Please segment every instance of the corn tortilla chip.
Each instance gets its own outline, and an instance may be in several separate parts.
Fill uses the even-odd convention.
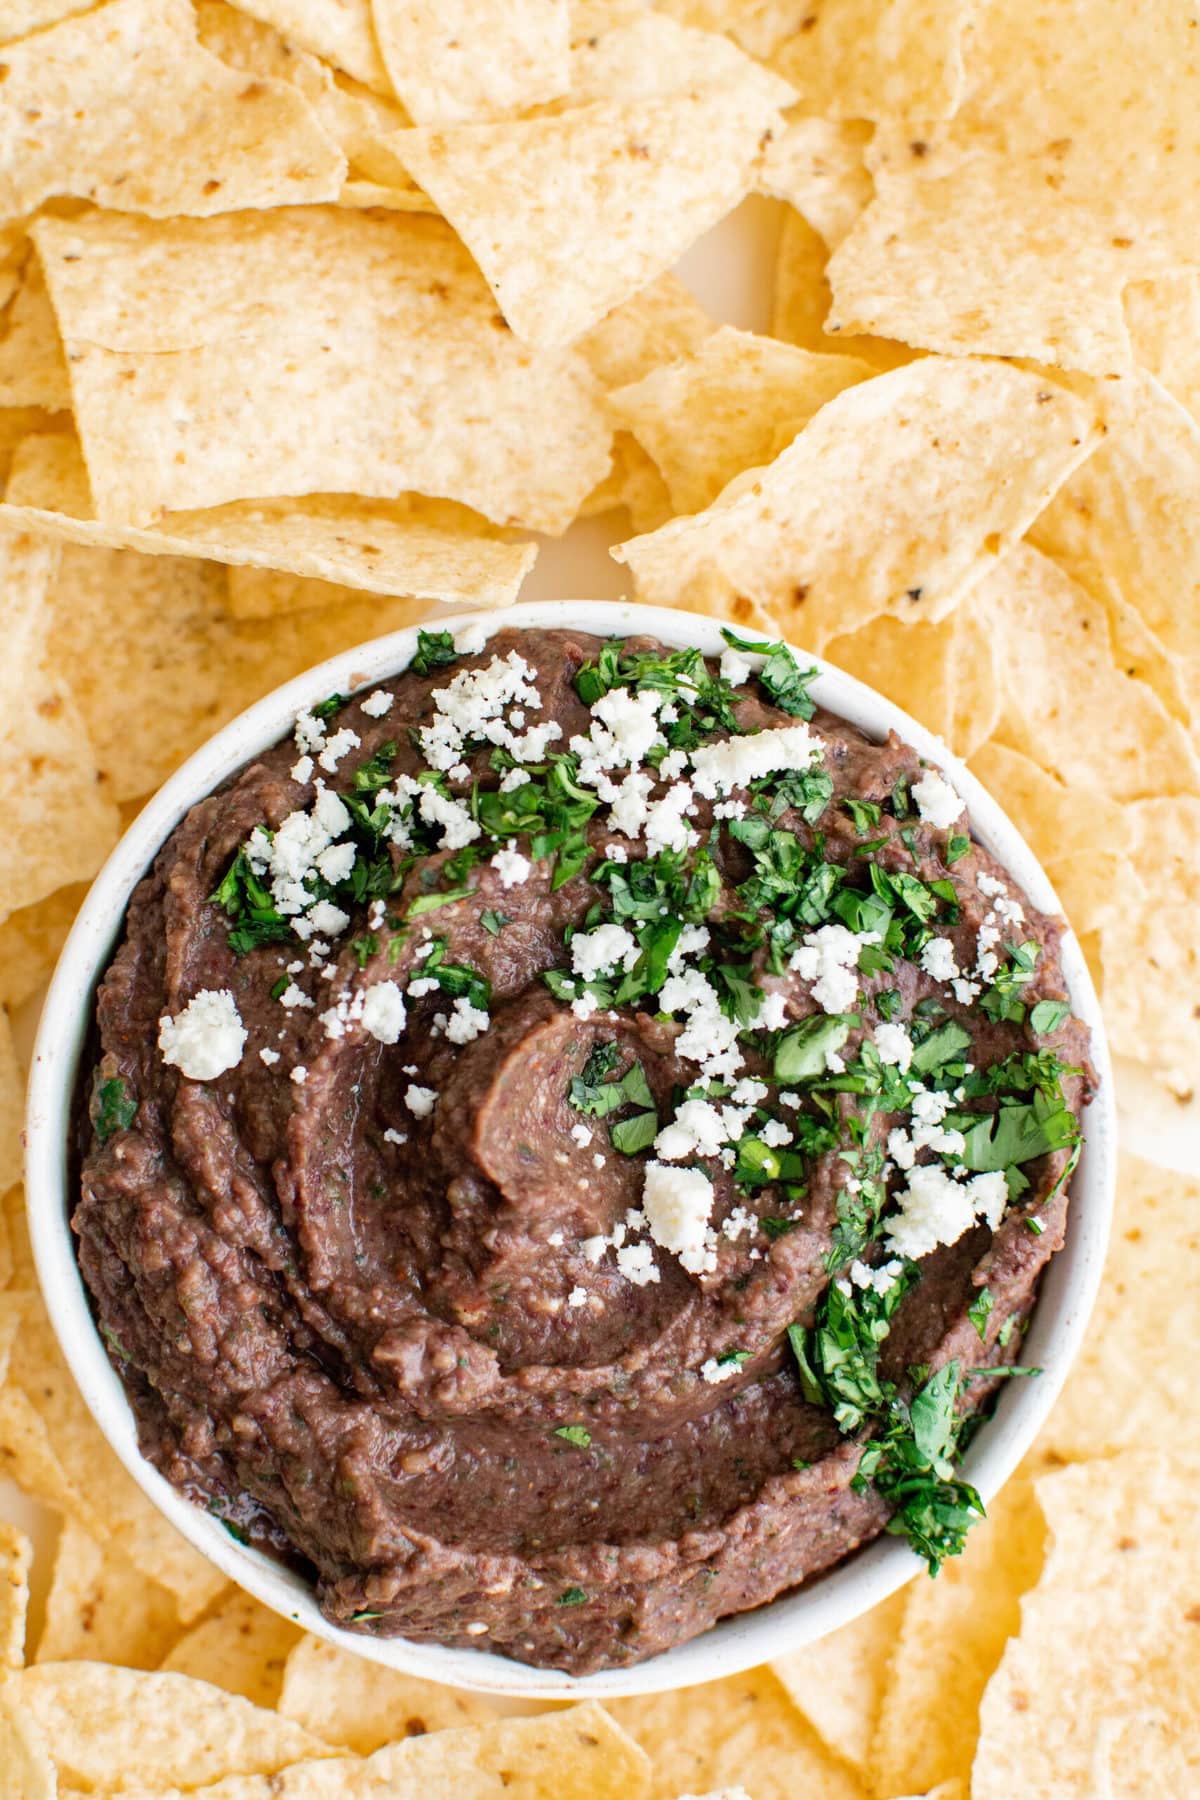
[[[667,273],[612,311],[578,342],[577,348],[604,389],[611,390],[639,381],[657,367],[696,351],[718,326],[680,280]]]
[[[6,407],[38,407],[52,411],[69,409],[71,402],[69,381],[61,342],[38,259],[31,255],[25,267],[22,283],[7,315],[7,329],[0,343],[0,404]]]
[[[980,585],[971,599],[983,627],[994,636],[1002,705],[995,738],[1026,755],[1068,785],[1097,786],[1118,800],[1133,800],[1171,792],[1200,792],[1200,763],[1185,728],[1169,716],[1154,690],[1116,665],[1106,609],[1051,560],[1025,544],[1016,546]]]
[[[92,12],[73,16],[33,39],[6,48],[0,100],[0,210],[10,215],[30,212],[51,195],[66,194],[154,216],[206,215],[249,207],[328,199],[335,196],[345,174],[344,159],[294,89],[284,84],[248,81],[199,48],[193,18],[185,0],[114,0]]]
[[[394,89],[417,124],[428,124],[494,117],[548,101],[565,92],[569,82],[569,36],[567,0],[507,0],[501,9],[485,0],[371,0],[378,43]]]
[[[1080,468],[1030,531],[1031,542],[1065,568],[1072,578],[1111,608],[1123,607],[1136,614],[1162,647],[1179,676],[1195,717],[1200,717],[1200,426],[1152,377],[1143,376],[1132,394],[1131,414],[1096,455],[1094,468]]]
[[[34,905],[14,913],[0,928],[0,1004],[12,1008],[27,1000],[47,980],[86,891],[82,884],[73,884],[57,891]]]
[[[25,439],[15,452],[0,519],[85,546],[135,550],[159,557],[199,556],[234,565],[278,570],[359,593],[415,595],[484,607],[511,603],[537,554],[533,544],[501,542],[495,527],[463,506],[408,494],[392,502],[357,501],[350,497],[311,495],[300,501],[235,502],[225,507],[168,515],[149,530],[96,522],[86,470],[76,441],[71,436],[38,434]]]
[[[758,182],[762,191],[792,205],[819,234],[831,251],[845,237],[873,195],[873,185],[864,161],[863,152],[872,132],[862,120],[843,121],[801,116],[773,135],[762,160]]]
[[[882,331],[936,349],[1021,355],[1105,373],[1131,366],[1120,298],[1126,283],[1194,262],[1198,215],[1195,169],[1200,143],[1200,119],[1194,101],[1200,51],[1190,16],[1170,0],[1151,0],[1138,14],[1137,55],[1128,54],[1128,19],[1121,8],[1076,0],[999,0],[978,11],[970,48],[971,89],[955,119],[914,132],[888,128],[867,155],[879,194],[830,265],[837,321],[846,329]]]
[[[404,214],[381,216],[310,207],[230,219],[158,225],[102,214],[70,222],[45,218],[34,228],[67,352],[82,443],[99,517],[141,524],[163,511],[209,506],[244,497],[343,492],[389,499],[409,489],[456,498],[502,524],[561,530],[608,467],[609,432],[587,366],[569,352],[530,352],[498,325],[493,302],[461,244],[440,221]],[[323,419],[320,433],[303,428],[314,415]]]
[[[111,798],[104,793],[84,725],[63,683],[46,659],[45,610],[59,555],[57,546],[0,528],[0,582],[6,601],[6,658],[0,674],[0,801],[7,826],[0,852],[0,920],[69,882],[91,877],[116,839],[118,822]]]
[[[7,0],[0,15],[0,42],[7,42],[22,38],[43,30],[72,14],[87,10],[91,0]]]
[[[1148,902],[1133,916],[1109,916],[1101,926],[1104,1016],[1114,1051],[1148,1064],[1173,1092],[1185,1099],[1194,1095],[1200,1062],[1200,961],[1193,925],[1200,900],[1200,867],[1195,850],[1200,841],[1200,797],[1191,795],[1138,801],[1128,808],[1133,831],[1132,860],[1135,868],[1145,870],[1149,887]]]
[[[15,1406],[12,1433],[34,1447],[43,1476],[53,1488],[42,1496],[81,1523],[106,1550],[121,1550],[145,1576],[171,1590],[184,1624],[199,1615],[225,1583],[220,1573],[185,1542],[143,1495],[103,1439],[65,1365],[40,1302],[32,1295],[11,1361],[10,1386],[0,1396],[0,1405],[14,1394],[27,1403]],[[42,1489],[33,1475],[27,1484],[36,1492]],[[0,1439],[10,1439],[10,1427],[2,1426]],[[18,1455],[17,1479],[26,1485]]]
[[[511,1792],[522,1800],[646,1800],[648,1771],[645,1756],[597,1704],[587,1704],[537,1719],[503,1720],[477,1729],[440,1731],[385,1746],[366,1760],[332,1757],[294,1764],[271,1775],[232,1776],[211,1785],[185,1790],[197,1800],[443,1800],[489,1800]],[[134,1800],[184,1800],[180,1788],[138,1790]]]
[[[20,1669],[24,1662],[25,1632],[29,1595],[29,1575],[33,1551],[29,1539],[12,1525],[0,1520],[0,1669]]]
[[[793,34],[799,21],[809,12],[806,4],[798,7],[797,0],[659,0],[660,9],[681,22],[714,31],[726,32],[753,56],[768,58],[784,39]]]
[[[276,571],[253,568],[230,568],[227,572],[226,608],[232,618],[246,621],[263,620],[355,604],[364,600],[361,591],[338,584]],[[388,606],[389,630],[430,619],[454,618],[456,608],[439,607],[423,600],[410,600],[402,612]]]
[[[1188,271],[1163,276],[1151,282],[1131,284],[1124,292],[1124,306],[1135,363],[1153,375],[1200,424],[1200,274]]]
[[[609,395],[610,410],[637,438],[662,471],[676,513],[698,512],[714,500],[728,481],[747,468],[771,462],[830,398],[875,373],[868,365],[848,357],[823,356],[728,326],[708,336],[695,354],[654,371],[640,381]]]
[[[639,597],[724,615],[741,596],[774,619],[782,633],[817,649],[884,612],[934,621],[946,616],[1026,527],[1095,443],[1098,425],[1091,407],[1040,377],[999,363],[926,358],[846,390],[822,408],[774,463],[736,478],[707,511],[620,546],[613,553],[632,568]]]
[[[53,1572],[35,1658],[36,1662],[95,1661],[143,1669],[154,1669],[180,1634],[179,1618],[173,1596],[119,1551],[105,1549],[70,1516],[61,1526],[55,1550]]]
[[[305,1635],[292,1650],[285,1669],[277,1710],[326,1742],[364,1756],[400,1739],[490,1722],[510,1709],[504,1701],[411,1676],[363,1660],[349,1652]]]
[[[1123,1153],[1120,1161],[1111,1251],[1084,1345],[1033,1453],[1074,1460],[1138,1448],[1173,1436],[1179,1420],[1191,1415],[1191,1359],[1200,1334],[1200,1183]]]
[[[10,1693],[49,1745],[61,1781],[97,1795],[121,1794],[126,1788],[183,1786],[196,1789],[230,1774],[270,1774],[297,1760],[320,1758],[326,1747],[298,1726],[225,1691],[177,1674],[127,1670],[92,1661],[37,1665],[13,1677]]]
[[[1082,805],[1077,794],[1027,756],[1004,745],[988,741],[971,755],[971,768],[1009,814],[1051,874],[1062,859],[1103,846],[1125,857],[1133,845],[1133,828],[1129,811],[1099,789],[1089,790]]]
[[[411,175],[454,226],[472,252],[515,334],[533,346],[567,345],[664,271],[749,191],[761,138],[779,116],[753,78],[742,84],[710,87],[627,102],[596,101],[550,118],[397,133],[393,144]]]
[[[695,30],[655,12],[642,12],[626,17],[612,16],[581,32],[581,19],[574,17],[569,96],[563,106],[572,107],[599,100],[630,101],[714,86],[753,87],[774,107],[788,106],[796,97],[787,81],[748,57],[726,37],[705,29]]]
[[[937,120],[954,116],[964,84],[963,33],[971,10],[968,0],[821,0],[821,5],[799,8],[798,30],[775,49],[773,63],[796,88],[807,110],[833,118]]]
[[[1195,1610],[1200,1589],[1200,1551],[1195,1530],[1195,1463],[1170,1458],[1143,1443],[1135,1452],[1062,1470],[1038,1480],[1035,1488],[1051,1534],[1042,1579],[1022,1600],[1020,1631],[1010,1641],[982,1699],[980,1740],[972,1772],[973,1800],[1009,1800],[1016,1793],[1034,1800],[1082,1800],[1095,1794],[1096,1754],[1118,1736],[1116,1728],[1153,1709],[1157,1682],[1171,1658],[1186,1661],[1196,1677]]]
[[[774,280],[771,330],[774,337],[817,353],[854,355],[882,371],[911,362],[914,353],[907,346],[876,337],[826,333],[824,327],[832,300],[826,276],[828,247],[815,228],[797,211],[789,207],[784,215],[778,243]]]
[[[306,100],[324,131],[338,144],[349,163],[349,174],[337,196],[338,205],[369,204],[365,189],[382,196],[376,203],[423,211],[432,211],[432,203],[417,189],[382,139],[411,122],[402,107],[343,74],[333,71],[321,59],[285,40],[270,26],[219,0],[200,0],[196,11],[199,42],[228,65],[252,76],[290,82]]]
[[[44,1740],[30,1719],[22,1713],[14,1698],[0,1686],[0,1800],[59,1800],[59,1790],[53,1765],[50,1760]]]
[[[741,1785],[759,1800],[862,1800],[862,1786],[845,1765],[829,1753],[769,1669],[765,1668],[695,1688],[610,1701],[607,1710],[648,1752],[654,1772],[648,1800],[671,1800],[688,1791],[698,1795],[726,1784]]]
[[[935,1582],[918,1578],[905,1589],[905,1610],[895,1647],[868,1765],[873,1790],[887,1794],[922,1793],[941,1781],[969,1778],[981,1696],[1020,1617],[1020,1596],[1038,1579],[1043,1559],[1044,1522],[1029,1479],[1015,1476],[989,1506],[987,1521],[972,1529],[963,1554],[945,1562]]]
[[[903,1614],[907,1594],[903,1591],[878,1604],[871,1611],[806,1648],[771,1662],[771,1669],[827,1746],[858,1772],[863,1769],[873,1738],[884,1682]]]
[[[391,86],[378,47],[369,0],[236,0],[239,9],[275,29],[282,37],[330,63],[385,96],[391,95]]]
[[[8,1283],[20,1294],[37,1286],[26,1219],[23,1189],[18,1183],[0,1196],[0,1214],[4,1215],[11,1267]]]
[[[882,692],[942,738],[958,755],[969,756],[994,730],[1000,714],[1000,691],[995,640],[977,604],[977,593],[968,597],[949,617],[933,625],[883,615],[851,635],[832,638],[824,650],[828,660]]]
[[[7,1009],[0,1006],[0,1189],[7,1189],[20,1180],[22,1167],[21,1126],[24,1103],[24,1083],[18,1063]]]
[[[613,466],[608,477],[593,490],[581,509],[581,516],[590,517],[622,506],[627,510],[632,530],[639,533],[653,531],[672,517],[674,510],[667,486],[656,463],[629,432],[618,430],[613,439]]]
[[[251,1595],[231,1589],[212,1611],[174,1644],[161,1662],[161,1667],[240,1695],[259,1707],[274,1707],[279,1699],[288,1655],[302,1637],[300,1628],[258,1603]],[[314,1734],[330,1742],[325,1733]]]

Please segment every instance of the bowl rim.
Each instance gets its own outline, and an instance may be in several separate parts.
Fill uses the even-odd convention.
[[[395,1671],[515,1700],[596,1700],[665,1690],[729,1676],[804,1647],[861,1615],[903,1585],[924,1565],[901,1539],[881,1534],[833,1569],[749,1612],[727,1616],[699,1636],[626,1669],[575,1676],[522,1664],[496,1653],[348,1633],[322,1617],[308,1583],[260,1551],[236,1542],[216,1519],[185,1498],[139,1453],[132,1411],[94,1323],[69,1224],[67,1136],[80,1056],[89,1026],[94,992],[120,934],[130,894],[175,826],[197,801],[290,731],[296,714],[332,692],[351,692],[404,671],[415,649],[421,624],[416,623],[328,658],[267,694],[210,738],[159,789],[124,833],[94,881],[61,952],[43,1007],[31,1064],[24,1134],[27,1204],[35,1263],[52,1326],[81,1394],[106,1440],[141,1490],[194,1547],[230,1580],[313,1635]],[[1037,1381],[1009,1383],[963,1461],[963,1472],[990,1502],[1029,1448],[1048,1415],[1082,1341],[1100,1281],[1113,1204],[1117,1137],[1113,1072],[1098,1000],[1075,933],[1066,929],[1060,951],[1073,1010],[1090,1028],[1099,1089],[1087,1112],[1084,1149],[1073,1179],[1068,1238],[1045,1272],[1025,1349],[1044,1372]],[[811,691],[820,704],[880,740],[893,729],[948,777],[967,803],[972,830],[1042,911],[1061,915],[1062,907],[1033,852],[1003,810],[946,744],[880,693],[795,643],[794,654],[820,671]],[[725,648],[719,617],[625,601],[564,599],[424,621],[441,629],[565,628],[605,636],[652,635],[671,645],[718,654]]]

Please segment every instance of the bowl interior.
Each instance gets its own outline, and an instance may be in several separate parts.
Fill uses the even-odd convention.
[[[74,1252],[66,1145],[78,1064],[89,1025],[94,991],[119,937],[129,896],[169,834],[194,803],[289,731],[297,712],[334,691],[346,692],[404,669],[416,646],[416,626],[347,651],[275,691],[225,727],[172,777],[135,820],[96,879],[64,948],[44,1008],[31,1070],[26,1127],[27,1192],[34,1253],[50,1319],[86,1402],[117,1455],[145,1493],[190,1542],[229,1578],[312,1633],[398,1671],[481,1691],[520,1698],[595,1699],[666,1689],[730,1675],[810,1643],[872,1607],[924,1566],[902,1540],[881,1536],[832,1571],[754,1611],[724,1619],[702,1636],[629,1669],[578,1677],[528,1667],[499,1655],[347,1634],[324,1619],[306,1582],[262,1553],[236,1543],[216,1520],[183,1498],[141,1455],[125,1393],[97,1334]],[[1116,1131],[1112,1076],[1098,1003],[1077,939],[1065,933],[1061,958],[1075,1013],[1091,1028],[1100,1092],[1087,1113],[1085,1146],[1072,1185],[1071,1225],[1066,1243],[1046,1271],[1027,1344],[1029,1359],[1045,1371],[1037,1381],[1006,1384],[993,1416],[963,1458],[963,1472],[988,1501],[1012,1472],[1046,1418],[1080,1344],[1099,1282],[1110,1220],[1115,1173]],[[893,729],[948,775],[967,803],[975,835],[1045,912],[1062,911],[1046,876],[1019,832],[958,758],[919,723],[863,684],[797,646],[796,655],[821,671],[812,691],[819,703],[881,740]],[[550,626],[610,636],[650,633],[670,645],[721,652],[720,622],[698,615],[619,602],[557,601],[462,617],[454,628],[477,623],[490,633],[507,627]]]

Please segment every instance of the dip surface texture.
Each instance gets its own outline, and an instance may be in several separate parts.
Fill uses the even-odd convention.
[[[328,1617],[356,1630],[483,1648],[571,1672],[626,1666],[833,1565],[892,1521],[934,1562],[957,1549],[975,1508],[952,1466],[968,1430],[1013,1363],[1044,1265],[1063,1240],[1079,1115],[1092,1087],[1086,1032],[1067,1007],[1055,922],[1039,914],[972,838],[959,797],[897,738],[880,746],[818,709],[788,652],[733,648],[718,662],[635,638],[618,647],[562,631],[501,631],[488,640],[427,636],[410,672],[300,719],[296,733],[187,814],[136,893],[97,1004],[98,1048],[80,1105],[79,1253],[103,1335],[136,1411],[144,1454],[199,1504],[312,1575]]]

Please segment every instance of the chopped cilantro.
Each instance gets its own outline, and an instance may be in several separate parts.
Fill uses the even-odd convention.
[[[770,1146],[761,1138],[747,1133],[738,1142],[734,1178],[739,1185],[752,1191],[773,1182],[801,1182],[805,1174],[804,1158],[795,1151]]]
[[[770,1215],[765,1215],[760,1220],[760,1225],[765,1235],[770,1241],[774,1241],[794,1230],[799,1222],[797,1219]]]
[[[409,904],[405,916],[407,920],[411,920],[467,898],[474,892],[474,888],[465,886],[441,892],[437,892],[418,896]]]
[[[981,1341],[986,1340],[987,1321],[994,1307],[994,1301],[989,1289],[985,1286],[980,1289],[978,1294],[967,1310],[967,1315],[974,1326]]]
[[[841,802],[842,808],[850,814],[857,836],[865,837],[880,824],[882,810],[881,805],[846,797]]]
[[[592,1441],[590,1432],[582,1425],[572,1424],[555,1428],[554,1435],[562,1439],[575,1447],[583,1449],[589,1447]]]
[[[971,1047],[970,1033],[954,1021],[948,1021],[925,1035],[914,1047],[911,1067],[918,1074],[926,1076],[939,1072],[948,1065],[961,1062],[963,1053]]]
[[[313,717],[323,720],[327,720],[334,716],[339,710],[349,703],[350,696],[339,693],[334,693],[310,709]]]
[[[974,1172],[1004,1171],[1075,1143],[1079,1134],[1077,1119],[1063,1101],[1035,1092],[1032,1102],[1003,1102],[997,1112],[971,1118],[955,1115],[956,1122],[963,1131],[964,1146],[959,1156],[963,1166]]]
[[[1009,961],[997,974],[991,986],[983,995],[980,1001],[981,1009],[992,1021],[1022,1023],[1025,1018],[1026,1008],[1019,994],[1032,978],[1042,948],[1034,939],[1017,946],[1009,945]]]
[[[580,1076],[573,1077],[568,1088],[568,1101],[574,1109],[594,1118],[603,1119],[629,1105],[652,1109],[655,1105],[654,1097],[640,1063],[634,1060],[616,1082],[608,1079],[620,1060],[620,1051],[614,1043],[597,1047],[591,1054]]]
[[[217,888],[208,896],[209,902],[221,906],[234,924],[228,935],[228,942],[235,955],[241,957],[264,945],[289,939],[292,934],[292,924],[277,911],[271,894],[255,872],[244,847],[238,850]]]
[[[1017,1314],[1010,1314],[1003,1323],[997,1336],[997,1342],[1001,1348],[1006,1348],[1010,1341],[1017,1324]]]
[[[93,1097],[92,1123],[97,1137],[102,1144],[116,1133],[129,1128],[137,1113],[137,1101],[129,1095],[124,1080],[119,1077],[112,1077],[96,1086]]]
[[[839,1051],[850,1036],[851,1020],[843,1015],[818,1013],[810,1016],[785,1032],[776,1046],[773,1066],[775,1078],[784,1085],[815,1079],[825,1073],[828,1056]]]
[[[887,1335],[893,1315],[914,1277],[907,1270],[882,1295],[872,1288],[843,1290],[841,1282],[832,1280],[823,1293],[813,1328],[792,1325],[787,1334],[797,1362],[803,1396],[810,1404],[829,1406],[841,1431],[852,1432],[887,1405],[895,1393],[894,1387],[880,1376],[878,1367],[880,1346]]]
[[[279,1000],[290,984],[290,978],[284,973],[273,983],[269,992],[271,1000]]]
[[[351,948],[357,960],[359,968],[363,969],[371,956],[377,954],[380,946],[378,937],[372,932],[351,940]]]
[[[626,1155],[632,1155],[650,1147],[658,1133],[658,1117],[656,1112],[649,1111],[636,1114],[629,1119],[616,1122],[610,1128],[610,1139],[614,1149]]]
[[[452,633],[448,630],[433,632],[418,630],[418,646],[409,666],[410,671],[422,676],[427,675],[440,668],[452,665],[459,658],[454,646]]]
[[[889,1022],[894,1020],[902,1005],[903,997],[900,991],[895,989],[882,990],[875,994],[873,1003],[877,1012],[882,1019]]]
[[[1070,1005],[1068,1001],[1045,1000],[1035,1004],[1029,1013],[1029,1021],[1033,1031],[1039,1035],[1047,1035],[1055,1031],[1070,1014]]]
[[[966,855],[971,847],[971,842],[968,836],[960,834],[955,834],[948,837],[944,858],[946,866],[951,866]]]
[[[573,1606],[587,1603],[588,1595],[582,1587],[572,1585],[559,1596],[558,1605]]]
[[[504,928],[513,922],[511,917],[491,908],[482,910],[481,917],[481,923],[486,931],[494,937],[498,937]]]

